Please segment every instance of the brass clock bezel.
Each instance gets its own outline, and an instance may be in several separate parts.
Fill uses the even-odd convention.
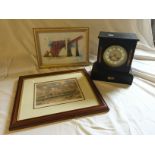
[[[126,63],[128,59],[128,53],[126,49],[120,45],[111,45],[107,47],[102,54],[102,58],[105,64],[110,67],[115,68],[120,67]],[[117,60],[113,60],[109,58],[111,56],[108,56],[112,53],[109,53],[114,51],[109,51],[113,49],[115,50],[114,52],[120,52],[121,54],[121,58],[120,58]]]

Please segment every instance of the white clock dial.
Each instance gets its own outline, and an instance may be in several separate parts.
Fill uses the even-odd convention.
[[[127,60],[127,51],[122,47],[118,45],[111,45],[113,46],[109,46],[105,51],[103,54],[103,59],[106,64],[111,67],[119,67],[123,65]]]

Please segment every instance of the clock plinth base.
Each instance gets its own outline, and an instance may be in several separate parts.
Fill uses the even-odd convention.
[[[120,83],[127,84],[131,85],[133,80],[133,75],[129,73],[114,72],[106,70],[99,68],[98,64],[96,63],[98,62],[94,63],[93,68],[91,72],[91,79],[94,80],[104,81],[111,82]]]

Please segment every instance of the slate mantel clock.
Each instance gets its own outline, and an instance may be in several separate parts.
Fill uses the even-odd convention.
[[[127,33],[107,32],[100,32],[99,37],[99,41],[98,52],[97,61],[93,64],[93,68],[91,74],[91,78],[94,80],[100,80],[104,81],[121,83],[128,84],[132,84],[133,79],[133,75],[130,72],[132,60],[133,59],[134,53],[138,39],[135,33]]]

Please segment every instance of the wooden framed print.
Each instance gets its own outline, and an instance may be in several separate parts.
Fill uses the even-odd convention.
[[[88,47],[89,35],[89,29],[84,27],[79,28],[75,28],[71,27],[73,28],[33,28],[37,55],[38,64],[39,68],[43,68],[71,66],[77,66],[88,65],[89,63]]]
[[[90,79],[87,73],[84,69],[77,69],[79,70],[66,71],[51,73],[39,74],[24,76],[19,77],[18,85],[11,119],[9,130],[19,129],[33,126],[51,122],[59,121],[72,118],[101,112],[105,112],[109,110],[107,105],[94,84]]]

